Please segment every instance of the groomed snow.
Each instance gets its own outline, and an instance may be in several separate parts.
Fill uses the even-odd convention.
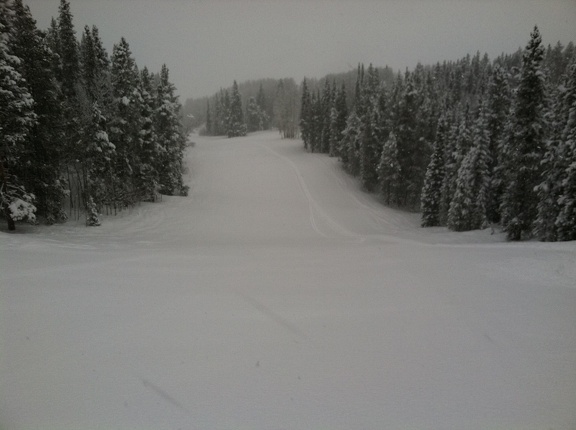
[[[505,243],[501,234],[485,231],[461,233],[419,228],[419,216],[385,208],[375,197],[361,192],[356,181],[342,172],[336,159],[303,152],[301,141],[281,140],[275,132],[233,139],[192,137],[196,144],[188,153],[190,196],[165,198],[158,204],[142,204],[116,217],[105,217],[102,227],[90,228],[71,222],[50,227],[19,226],[16,233],[0,230],[0,422],[1,430],[40,429],[303,429],[576,429],[576,243]]]

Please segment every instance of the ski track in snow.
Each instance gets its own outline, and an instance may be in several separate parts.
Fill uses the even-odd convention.
[[[502,234],[488,230],[454,234],[444,228],[419,228],[419,215],[385,207],[376,195],[361,192],[358,181],[345,173],[338,161],[321,154],[306,154],[300,140],[282,140],[277,133],[264,132],[233,139],[193,136],[196,144],[187,154],[189,197],[164,197],[160,203],[143,203],[113,216],[105,216],[101,228],[85,228],[80,220],[48,227],[20,226],[15,234],[0,228],[0,430],[104,428],[109,429],[388,429],[576,429],[576,243],[506,243]]]
[[[319,227],[319,223],[316,219],[322,219],[334,233],[348,240],[351,238],[354,242],[361,243],[366,239],[349,231],[333,220],[321,207],[313,197],[302,175],[297,166],[293,161],[277,152],[268,146],[260,145],[260,146],[285,162],[292,168],[298,180],[300,187],[308,202],[310,215],[310,223],[313,228],[318,234],[327,238],[333,238],[330,235],[323,233]]]

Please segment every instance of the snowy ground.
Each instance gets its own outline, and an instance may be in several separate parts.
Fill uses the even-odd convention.
[[[0,230],[0,429],[343,429],[576,429],[576,243],[505,243],[501,235],[487,231],[458,234],[441,229],[420,229],[418,216],[387,209],[372,196],[360,192],[357,183],[341,171],[337,162],[322,155],[304,154],[300,141],[282,140],[274,133],[261,133],[244,138],[224,139],[194,137],[197,146],[188,154],[190,197],[165,198],[161,204],[143,204],[117,217],[107,218],[101,228],[88,228],[72,223],[49,227],[22,227],[14,235]]]

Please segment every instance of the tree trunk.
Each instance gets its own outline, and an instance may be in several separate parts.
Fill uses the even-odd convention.
[[[15,223],[11,215],[9,207],[6,201],[2,201],[2,209],[4,212],[7,222],[9,231],[14,231],[16,228]],[[8,191],[7,174],[4,168],[4,164],[2,159],[0,157],[0,185],[4,190]]]
[[[15,223],[11,216],[10,210],[9,209],[7,205],[4,205],[4,211],[7,222],[8,228],[8,230],[13,231],[16,229]]]

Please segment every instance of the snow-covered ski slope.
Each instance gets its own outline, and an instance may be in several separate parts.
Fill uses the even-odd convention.
[[[243,138],[227,139],[193,137],[197,144],[188,154],[190,195],[138,206],[115,217],[107,217],[98,229],[70,223],[49,227],[21,227],[14,235],[0,230],[0,429],[42,429],[303,429],[576,429],[576,243],[508,243],[489,230],[460,234],[418,227],[419,217],[383,207],[375,197],[360,192],[357,182],[342,172],[336,160],[304,152],[300,141],[280,139],[276,133],[260,133]]]

